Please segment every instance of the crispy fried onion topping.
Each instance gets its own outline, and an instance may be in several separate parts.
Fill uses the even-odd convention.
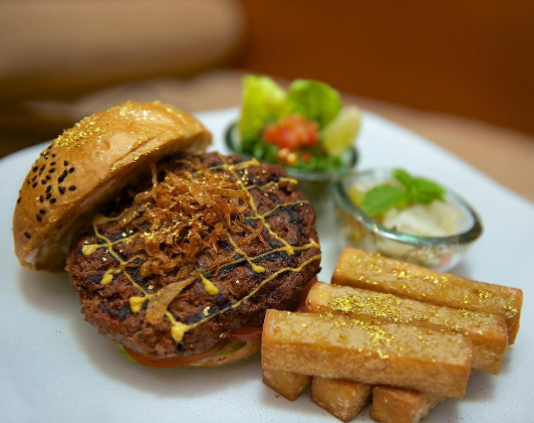
[[[169,305],[176,296],[202,274],[216,274],[221,267],[240,256],[228,247],[228,236],[238,241],[240,248],[245,249],[247,245],[256,244],[268,245],[262,235],[263,225],[260,220],[246,223],[245,219],[254,215],[249,203],[248,193],[233,180],[231,173],[221,168],[209,169],[203,164],[194,164],[184,160],[181,166],[161,166],[153,170],[157,175],[153,175],[152,187],[136,195],[128,213],[128,228],[139,234],[132,242],[136,255],[142,259],[132,266],[140,267],[140,275],[155,282],[159,290],[150,300],[147,311],[147,322],[155,324],[160,323]]]

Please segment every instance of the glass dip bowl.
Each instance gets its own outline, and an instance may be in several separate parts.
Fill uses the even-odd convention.
[[[459,224],[459,233],[449,236],[421,236],[404,233],[387,228],[363,212],[361,208],[352,201],[349,195],[349,188],[354,185],[371,185],[380,184],[392,179],[392,169],[373,169],[365,171],[349,173],[334,183],[333,189],[336,211],[336,220],[340,234],[346,244],[366,251],[379,253],[385,256],[423,266],[441,272],[448,271],[459,263],[467,250],[482,233],[482,224],[477,214],[469,204],[453,191],[446,189],[446,200],[460,210],[462,214]]]
[[[331,183],[337,180],[351,171],[358,161],[358,153],[355,147],[351,146],[341,155],[343,166],[333,171],[312,171],[296,167],[284,166],[285,169],[290,177],[295,179],[299,182],[298,186],[298,190],[304,194],[312,203],[316,209],[323,208],[325,202],[330,200]],[[232,123],[228,128],[225,135],[225,139],[226,145],[232,154],[237,154],[249,159],[254,156],[242,150],[241,145],[241,141],[237,125],[236,123]]]

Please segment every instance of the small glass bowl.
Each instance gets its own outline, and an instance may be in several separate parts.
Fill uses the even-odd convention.
[[[284,166],[289,176],[299,181],[298,189],[309,199],[316,208],[321,206],[330,193],[330,186],[332,182],[349,173],[356,164],[358,160],[358,151],[352,146],[342,153],[343,167],[331,172],[305,170],[296,167]],[[225,135],[225,139],[226,145],[231,153],[240,155],[248,159],[253,158],[250,154],[242,151],[241,146],[241,141],[236,122],[232,123],[228,128]]]
[[[346,175],[335,183],[333,189],[336,208],[336,219],[341,236],[347,245],[371,252],[376,252],[385,256],[423,266],[441,272],[448,271],[460,262],[467,250],[482,233],[482,224],[477,214],[468,203],[452,191],[447,189],[446,199],[463,211],[463,219],[459,222],[460,233],[451,236],[435,237],[419,236],[395,231],[387,228],[364,213],[351,199],[348,194],[348,188],[355,184],[378,184],[392,179],[392,169],[373,169]]]

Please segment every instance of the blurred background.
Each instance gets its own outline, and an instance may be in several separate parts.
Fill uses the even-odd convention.
[[[534,201],[534,5],[530,0],[414,1],[365,2],[354,0],[269,0],[147,0],[5,1],[0,1],[0,157],[54,137],[81,118],[125,100],[151,101],[158,99],[192,112],[239,105],[241,77],[248,72],[273,75],[282,85],[297,77],[323,80],[341,91],[346,103],[354,103],[409,128],[438,143],[522,195]]]

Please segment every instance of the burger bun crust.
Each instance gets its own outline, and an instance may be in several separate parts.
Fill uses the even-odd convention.
[[[52,271],[63,271],[73,233],[86,223],[102,203],[111,198],[124,186],[149,169],[149,163],[154,162],[165,156],[180,152],[194,153],[204,150],[211,141],[211,135],[201,123],[190,115],[174,107],[157,102],[149,103],[125,102],[102,112],[97,113],[84,119],[58,137],[45,149],[34,163],[23,183],[13,215],[13,230],[15,254],[23,266],[34,269]]]

